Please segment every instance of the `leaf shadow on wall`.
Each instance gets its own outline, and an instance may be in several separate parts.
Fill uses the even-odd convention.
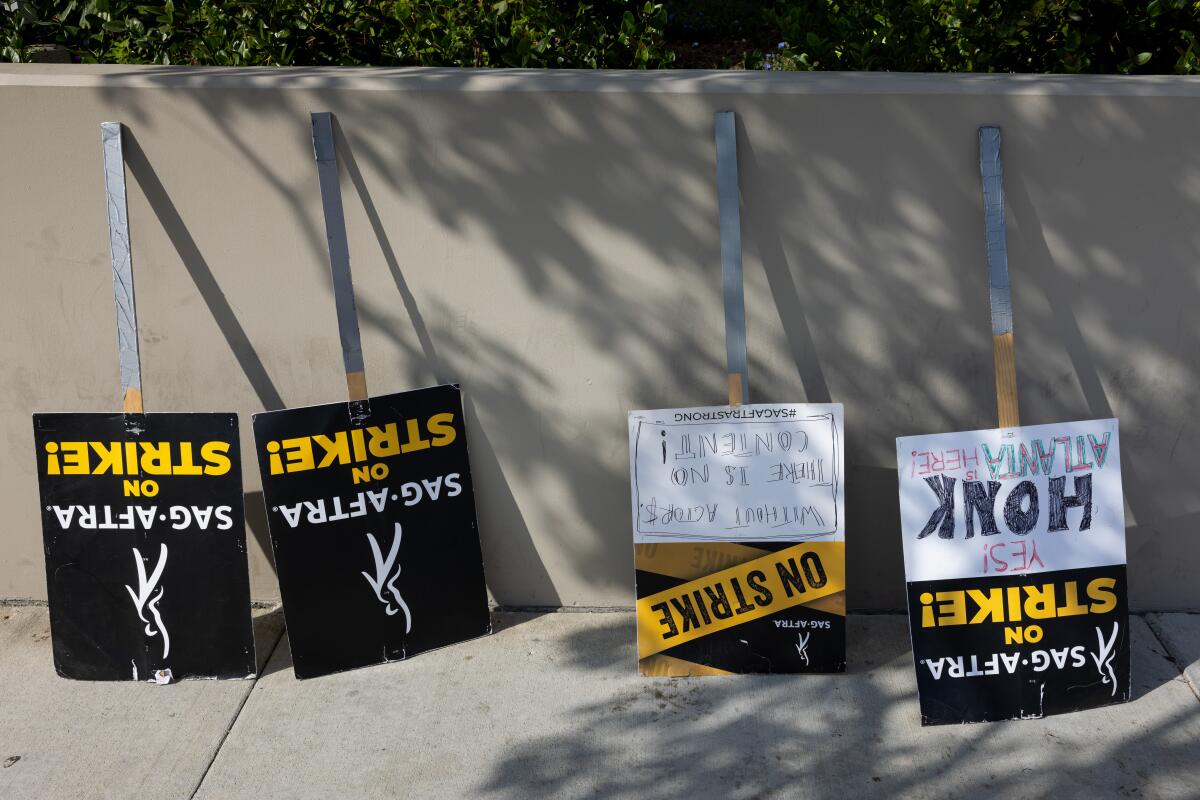
[[[851,608],[903,608],[894,473],[896,436],[995,425],[977,142],[979,123],[1004,127],[1007,174],[1024,176],[1032,209],[1010,190],[1014,234],[1036,213],[1048,248],[1076,296],[1075,325],[1087,350],[1078,351],[1052,302],[1032,302],[1060,293],[1010,235],[1022,412],[1029,424],[1078,418],[1101,398],[1123,421],[1125,466],[1162,479],[1130,485],[1129,500],[1163,515],[1146,527],[1143,554],[1157,553],[1151,580],[1131,581],[1135,608],[1144,586],[1162,607],[1196,607],[1189,581],[1200,551],[1185,522],[1200,509],[1200,493],[1174,465],[1200,445],[1200,395],[1193,359],[1200,337],[1196,281],[1185,280],[1200,244],[1182,222],[1200,211],[1200,157],[1170,132],[1188,130],[1186,105],[1164,97],[1058,97],[988,91],[888,93],[861,102],[860,76],[816,76],[812,91],[785,87],[807,76],[668,76],[662,93],[626,89],[627,76],[553,74],[554,92],[476,88],[479,73],[440,70],[371,72],[388,90],[350,91],[326,72],[301,68],[284,72],[289,88],[246,92],[239,82],[259,79],[253,70],[197,70],[186,75],[200,133],[225,137],[231,169],[252,174],[257,198],[284,207],[305,256],[289,276],[328,291],[307,113],[321,107],[336,113],[373,208],[368,221],[391,274],[394,296],[360,268],[363,333],[387,337],[389,376],[415,387],[447,374],[461,380],[473,402],[471,441],[486,432],[492,456],[479,470],[481,516],[511,521],[531,537],[539,593],[557,584],[540,602],[632,598],[625,411],[720,402],[725,397],[711,113],[732,107],[742,122],[745,269],[752,394],[762,400],[835,399],[845,407]],[[487,565],[507,604],[537,603],[536,593],[521,591],[522,560],[500,561],[499,529]],[[137,80],[177,86],[179,72],[146,68]],[[779,81],[784,91],[746,91],[746,79]],[[1113,199],[1117,185],[1138,192],[1139,205]],[[150,105],[129,117],[156,121]],[[424,237],[401,245],[398,229]],[[1116,164],[1111,152],[1141,154]],[[1115,174],[1087,168],[1105,162]]]
[[[260,357],[165,188],[155,172],[136,136],[127,126],[122,126],[125,163],[171,242],[226,342],[264,410],[272,411],[284,408],[285,404]],[[262,491],[251,491],[244,494],[246,524],[271,570],[275,571]]]
[[[509,605],[559,605],[560,599],[544,566],[485,429],[479,424],[470,384],[463,391],[464,407],[476,502],[485,504],[490,513],[480,516],[479,526],[485,564],[501,565],[507,562],[520,565],[520,585],[514,585],[512,577],[517,571],[500,568],[488,577],[489,589],[495,599],[503,598]],[[419,358],[425,371],[431,373],[438,384],[458,383],[451,368],[440,358],[416,299],[409,287],[348,141],[335,114],[333,128],[338,157],[357,193],[419,344],[420,352],[411,354]]]

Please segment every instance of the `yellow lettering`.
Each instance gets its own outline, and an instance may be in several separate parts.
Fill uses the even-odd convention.
[[[986,593],[976,589],[967,589],[967,595],[978,605],[979,609],[971,619],[969,624],[978,624],[986,620],[996,624],[1004,621],[1004,594],[1002,588],[993,588]]]
[[[367,433],[369,437],[369,448],[372,455],[377,458],[385,458],[401,454],[398,433],[398,429],[396,423],[390,423],[382,428],[372,426],[367,428]]]
[[[966,594],[960,590],[950,592],[937,592],[935,596],[939,604],[938,610],[939,616],[938,625],[942,626],[966,624]]]
[[[1024,614],[1031,619],[1045,619],[1055,617],[1054,584],[1046,584],[1040,587],[1030,586],[1023,587],[1027,595],[1024,605]]]
[[[267,443],[266,448],[269,454],[270,474],[275,475],[282,474],[284,470],[281,456],[279,455],[280,445],[278,441],[271,441]]]
[[[418,450],[426,449],[430,447],[430,440],[421,439],[419,425],[419,421],[415,419],[406,420],[408,441],[401,446],[401,452],[406,453]]]
[[[104,443],[92,442],[90,444],[93,451],[101,458],[90,470],[90,474],[100,475],[110,472],[115,475],[122,474],[121,442]]]
[[[230,471],[231,463],[228,453],[231,448],[230,443],[221,441],[211,441],[203,444],[201,448],[201,457],[206,465],[203,470],[204,474],[217,476],[226,474]]]
[[[62,469],[62,475],[85,475],[90,473],[88,456],[89,450],[87,442],[60,442]]]
[[[179,451],[180,459],[173,469],[172,474],[181,475],[199,475],[203,474],[203,470],[199,465],[195,463],[193,455],[193,446],[191,442],[179,442]]]
[[[1020,594],[1020,586],[1007,587],[1007,596],[1008,618],[1008,622],[1017,622],[1022,621]]]
[[[1058,608],[1058,616],[1062,617],[1080,615],[1088,613],[1088,606],[1079,602],[1078,597],[1077,583],[1074,581],[1067,581],[1064,585],[1064,603]]]
[[[350,431],[351,438],[353,445],[355,462],[365,461],[367,457],[365,448],[364,433],[362,429],[357,428]]]
[[[1094,602],[1089,605],[1089,613],[1098,614],[1105,613],[1114,609],[1117,603],[1117,598],[1113,590],[1116,584],[1116,580],[1112,578],[1096,578],[1089,582],[1086,589],[1088,597]]]
[[[47,462],[47,475],[60,475],[60,470],[59,459],[57,454],[59,449],[58,443],[54,442],[49,442],[45,444],[45,449],[48,455]]]
[[[935,627],[933,611],[931,605],[934,599],[932,594],[928,592],[924,592],[919,596],[919,600],[922,605],[921,612],[921,624],[923,628]]]
[[[150,475],[171,475],[171,455],[169,443],[148,443],[142,442],[141,447],[143,452],[140,461],[141,470]]]
[[[455,439],[457,434],[452,425],[454,418],[453,413],[440,413],[429,418],[427,427],[432,437],[432,446],[449,446]]]
[[[338,432],[332,438],[319,434],[312,437],[314,443],[324,449],[325,455],[317,465],[320,469],[326,467],[336,461],[342,465],[350,463],[350,442],[345,432]]]
[[[284,439],[281,444],[285,452],[287,472],[295,472],[313,469],[315,465],[312,447],[312,440],[308,437]]]

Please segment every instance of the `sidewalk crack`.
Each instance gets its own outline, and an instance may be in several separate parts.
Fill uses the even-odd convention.
[[[1154,636],[1166,658],[1177,668],[1184,683],[1189,687],[1196,699],[1200,703],[1200,687],[1194,684],[1185,670],[1190,664],[1184,663],[1177,657],[1168,644],[1166,635],[1160,628],[1157,618],[1160,613],[1177,613],[1175,612],[1148,612],[1141,615]]]
[[[193,790],[188,796],[189,800],[193,800],[197,796],[214,764],[219,756],[228,737],[239,718],[246,704],[282,641],[284,637],[284,629],[281,625],[279,633],[262,662],[262,667],[258,669],[257,673],[250,686],[238,705],[212,754]]]

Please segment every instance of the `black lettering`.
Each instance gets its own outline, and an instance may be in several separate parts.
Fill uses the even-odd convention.
[[[1037,488],[1032,481],[1025,480],[1019,483],[1009,495],[1005,503],[1004,514],[1007,526],[1015,535],[1026,535],[1036,525],[1039,515],[1039,504]],[[1028,510],[1023,511],[1022,507],[1027,496],[1028,500]]]
[[[754,570],[747,574],[747,583],[756,593],[754,600],[757,605],[761,607],[766,607],[771,604],[773,597],[772,593],[765,584],[766,576],[761,570]]]
[[[737,578],[730,579],[731,586],[738,603],[735,613],[740,615],[748,612],[754,610],[754,606],[750,605],[746,602],[742,588]]]
[[[978,514],[981,525],[981,535],[988,536],[998,534],[999,530],[995,523],[995,501],[1002,483],[989,480],[986,495],[981,481],[964,481],[963,486],[964,508],[966,527],[965,538],[972,538],[974,534],[974,513]]]
[[[944,476],[934,476],[924,479],[939,500],[939,506],[932,514],[927,524],[918,535],[918,539],[924,538],[931,534],[935,528],[939,528],[938,533],[939,537],[945,539],[953,538],[955,522],[954,517],[954,487],[957,479]]]
[[[1048,531],[1068,530],[1066,515],[1066,508],[1080,507],[1084,510],[1077,530],[1089,530],[1092,516],[1092,474],[1074,477],[1074,496],[1070,497],[1065,496],[1065,476],[1054,477],[1049,480],[1049,506]]]
[[[825,571],[818,555],[812,550],[801,555],[800,559],[808,584],[813,588],[821,588],[827,583],[827,577]]]
[[[696,605],[699,611],[704,624],[710,624],[712,620],[699,590],[694,590],[692,594],[696,601]]]
[[[787,597],[789,598],[793,596],[793,586],[798,593],[804,594],[807,590],[800,576],[800,569],[793,558],[789,558],[787,562],[787,567],[781,562],[776,562],[776,567]]]
[[[662,602],[654,604],[650,607],[652,611],[659,611],[663,615],[657,620],[660,625],[664,626],[667,632],[662,633],[662,639],[668,639],[678,635],[678,629],[666,602]]]
[[[679,599],[672,598],[670,601],[680,615],[683,623],[683,632],[687,632],[694,628],[699,628],[700,624],[693,606],[689,595],[683,595],[681,604]]]
[[[719,620],[729,619],[733,614],[730,604],[723,585],[717,584],[714,591],[714,587],[704,587],[704,590],[708,597],[712,612],[713,617]]]

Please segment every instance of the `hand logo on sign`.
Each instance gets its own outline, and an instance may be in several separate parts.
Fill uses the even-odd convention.
[[[1119,630],[1119,624],[1115,620],[1111,638],[1106,642],[1100,628],[1094,628],[1097,635],[1099,651],[1091,655],[1102,678],[1102,684],[1112,684],[1112,695],[1115,696],[1117,689],[1117,682],[1114,670],[1112,666],[1112,661],[1115,656],[1114,650]]]
[[[139,618],[145,625],[145,635],[152,638],[161,632],[163,639],[163,658],[168,657],[170,642],[168,632],[164,625],[157,606],[163,595],[165,589],[157,586],[163,572],[168,554],[168,547],[164,543],[160,545],[159,560],[148,580],[145,568],[144,559],[137,548],[132,549],[137,569],[139,589],[136,593],[130,585],[125,586],[133,601]],[[153,623],[145,617],[145,612],[148,609],[153,618]],[[158,587],[158,593],[150,600],[150,594]],[[157,630],[153,629],[156,624]]]
[[[382,556],[382,552],[373,534],[368,532],[367,536],[374,558],[376,574],[374,577],[365,572],[361,573],[374,590],[378,600],[385,605],[386,615],[391,616],[402,610],[405,616],[405,633],[411,632],[411,615],[409,609],[394,583],[402,571],[397,561],[402,532],[402,526],[396,522],[393,541],[386,559]],[[391,600],[383,597],[384,586],[388,589],[399,608],[393,608]]]
[[[798,634],[799,642],[795,645],[803,661],[806,665],[811,664],[807,652],[807,647],[811,634],[807,633]]]

